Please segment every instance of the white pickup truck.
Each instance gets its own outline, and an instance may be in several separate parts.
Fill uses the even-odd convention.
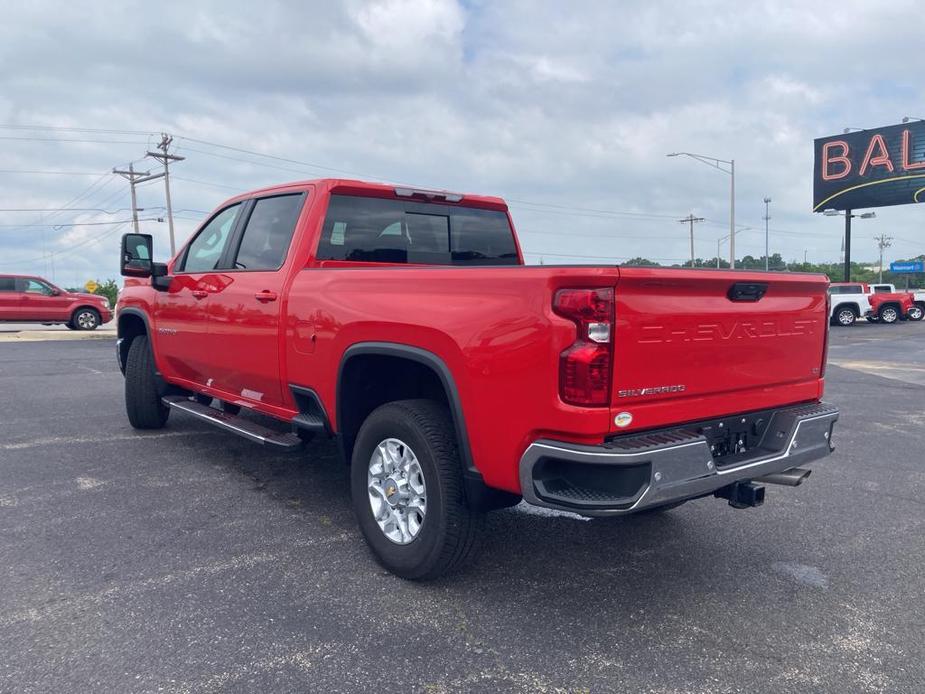
[[[912,320],[921,320],[925,315],[925,290],[897,290],[894,284],[871,284],[870,287],[873,293],[896,293],[904,291],[913,295],[914,307],[908,313],[908,318]]]

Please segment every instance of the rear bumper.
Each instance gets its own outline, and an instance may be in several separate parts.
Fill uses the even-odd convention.
[[[829,455],[833,451],[832,430],[839,413],[836,407],[821,402],[774,410],[758,444],[747,451],[725,459],[715,458],[707,438],[694,426],[620,437],[599,446],[581,445],[541,439],[530,445],[520,460],[520,477],[523,499],[535,505],[571,511],[590,516],[602,516],[627,514],[681,500],[707,495],[734,482],[754,479],[802,465]]]

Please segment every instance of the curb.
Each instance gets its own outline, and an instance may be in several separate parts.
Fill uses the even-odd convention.
[[[83,340],[115,339],[116,335],[115,331],[99,331],[75,332],[53,331],[36,331],[9,332],[0,332],[0,342],[66,341]]]

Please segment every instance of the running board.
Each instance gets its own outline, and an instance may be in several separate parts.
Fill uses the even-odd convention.
[[[184,396],[167,396],[162,398],[162,402],[171,409],[181,411],[224,430],[231,432],[255,442],[270,446],[285,451],[293,451],[302,447],[302,441],[296,434],[281,432],[235,415],[229,414],[191,400]]]

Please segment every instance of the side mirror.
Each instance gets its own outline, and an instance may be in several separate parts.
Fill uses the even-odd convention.
[[[146,234],[127,233],[123,235],[121,246],[120,271],[122,276],[143,278],[152,276],[154,268],[153,257],[153,246],[152,235]]]
[[[50,291],[50,295],[53,296],[58,296],[61,294],[60,290],[56,289],[57,288],[52,288]]]

